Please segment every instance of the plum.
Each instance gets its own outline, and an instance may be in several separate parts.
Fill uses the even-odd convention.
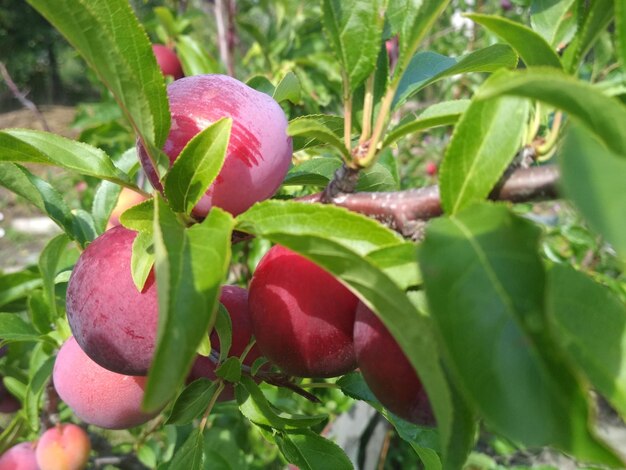
[[[153,44],[152,47],[158,65],[164,76],[171,76],[176,80],[184,77],[184,74],[181,63],[177,55],[172,49],[164,45],[158,44]]]
[[[115,373],[100,366],[89,358],[82,350],[75,339],[71,337],[62,346],[57,356],[53,371],[53,382],[58,395],[72,410],[77,417],[90,424],[109,429],[126,429],[145,423],[157,415],[159,411],[148,413],[144,412],[141,407],[147,379],[145,376],[132,376]]]
[[[187,77],[171,83],[167,88],[172,122],[170,131],[163,149],[172,165],[190,139],[220,118],[229,117],[234,119],[225,161],[220,173],[193,210],[193,216],[203,218],[214,204],[234,215],[243,212],[256,202],[272,196],[286,175],[292,157],[292,141],[286,132],[287,120],[280,106],[269,96],[253,89],[233,78],[224,75],[212,74]],[[138,155],[149,180],[156,189],[162,190],[162,186],[142,144],[138,143]]]
[[[363,303],[359,302],[356,312],[354,327],[354,345],[356,352],[358,366],[361,371],[366,382],[374,394],[385,407],[402,418],[411,422],[424,425],[434,425],[434,419],[427,395],[415,370],[398,344],[378,317]]]
[[[0,470],[40,470],[37,464],[35,453],[35,443],[31,442],[23,442],[10,448],[0,456]]]
[[[249,304],[254,334],[261,353],[288,374],[301,377],[332,377],[342,375],[354,369],[356,365],[352,334],[356,307],[359,300],[334,277],[312,262],[280,245],[276,245],[269,250],[259,263],[255,271],[250,285]]]
[[[119,225],[107,231],[92,242],[81,255],[73,271],[68,284],[66,303],[67,316],[73,335],[87,355],[101,366],[118,373],[128,375],[146,375],[154,353],[158,319],[158,302],[154,274],[150,273],[142,291],[138,291],[132,280],[130,265],[132,244],[137,233]]]
[[[68,423],[58,425],[48,429],[41,435],[38,441],[35,453],[40,470],[82,470],[86,467],[91,449],[91,444],[87,433],[81,428],[74,424]]]

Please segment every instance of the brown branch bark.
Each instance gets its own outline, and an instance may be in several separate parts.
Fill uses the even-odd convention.
[[[32,111],[35,115],[37,119],[41,122],[44,129],[49,132],[50,129],[45,118],[41,112],[33,102],[26,98],[26,94],[19,90],[8,71],[4,63],[0,60],[0,74],[15,98],[26,108]]]
[[[333,204],[376,219],[407,237],[413,237],[424,221],[442,215],[441,201],[438,186],[434,185],[423,188],[392,192],[339,194],[328,200]],[[489,199],[516,202],[521,202],[554,199],[558,197],[557,187],[559,179],[558,169],[554,166],[544,166],[516,170],[498,184],[489,196]],[[305,202],[321,202],[324,193],[319,193],[298,199]]]

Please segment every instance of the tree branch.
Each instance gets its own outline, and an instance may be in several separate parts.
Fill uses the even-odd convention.
[[[26,98],[26,93],[21,92],[13,80],[4,63],[0,61],[0,74],[15,98],[26,108],[33,112],[42,125],[45,131],[50,132],[50,129],[45,118],[41,112],[33,102]]]

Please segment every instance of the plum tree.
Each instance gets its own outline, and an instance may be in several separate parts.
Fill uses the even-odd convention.
[[[194,209],[194,215],[203,218],[214,204],[236,216],[256,202],[270,197],[280,185],[288,169],[292,155],[292,140],[286,133],[287,120],[280,106],[269,96],[253,89],[231,77],[220,75],[198,75],[177,80],[168,86],[168,94],[172,125],[163,149],[173,163],[189,140],[212,123],[224,117],[232,117],[233,123],[226,158],[218,176]],[[142,165],[154,187],[161,190],[162,186],[143,146],[139,143],[138,152]]]
[[[379,318],[363,303],[359,302],[356,312],[354,327],[354,344],[358,366],[361,371],[366,382],[374,394],[385,407],[402,418],[417,424],[434,425],[434,418],[427,395],[415,370],[402,350]]]
[[[46,430],[40,437],[38,441],[35,453],[40,470],[80,470],[86,467],[91,449],[91,444],[87,433],[81,428],[74,424],[69,423],[65,424],[59,424]]]
[[[307,259],[281,246],[277,245],[271,248],[258,264],[250,284],[249,303],[254,334],[261,353],[288,374],[304,377],[335,377],[355,368],[355,357],[352,334],[356,307],[359,299],[331,275]]]
[[[232,341],[228,356],[241,356],[252,339],[252,328],[248,304],[248,291],[242,287],[227,285],[222,287],[220,301],[229,313],[232,325]],[[214,380],[216,379],[215,371],[216,365],[210,358],[199,355],[195,360],[188,378],[191,381],[204,377]],[[255,343],[245,356],[243,363],[249,366],[262,355]],[[228,384],[220,394],[219,401],[226,401],[234,398],[234,388]],[[210,336],[212,350],[219,350],[220,345],[217,333],[213,331]]]
[[[75,339],[71,336],[62,346],[56,359],[53,371],[53,382],[59,396],[73,411],[79,418],[90,424],[109,429],[125,429],[145,423],[159,413],[145,413],[141,407],[147,378],[143,376],[131,376],[115,373],[100,366],[89,358],[82,350]]]
[[[121,191],[116,204],[110,215],[109,220],[107,225],[107,229],[120,225],[119,218],[124,211],[146,200],[144,196],[124,186]]]
[[[164,45],[158,44],[153,44],[152,48],[158,64],[164,76],[171,76],[176,80],[184,77],[184,74],[180,60],[174,51],[170,48]]]
[[[35,453],[35,443],[31,442],[22,442],[10,448],[0,456],[0,470],[40,470],[37,464]]]
[[[89,357],[103,367],[115,372],[128,375],[146,375],[153,356],[158,318],[158,303],[154,274],[150,274],[142,291],[138,291],[132,280],[130,265],[132,244],[136,236],[135,232],[120,226],[109,230],[92,242],[81,255],[72,273],[67,290],[67,316],[74,337]]]

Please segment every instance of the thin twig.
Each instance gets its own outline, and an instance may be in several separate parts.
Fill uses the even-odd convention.
[[[26,93],[21,92],[13,80],[4,63],[0,60],[0,74],[15,98],[26,108],[33,112],[42,125],[45,131],[50,132],[50,129],[44,116],[38,108],[33,102],[26,98]]]

